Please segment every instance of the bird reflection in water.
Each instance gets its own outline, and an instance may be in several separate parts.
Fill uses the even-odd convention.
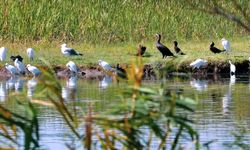
[[[228,85],[228,90],[222,98],[222,107],[223,111],[222,109],[224,115],[228,115],[229,113],[230,103],[231,105],[232,99],[232,88],[234,85],[236,81],[235,75],[232,75],[230,78],[229,87]]]
[[[78,79],[76,75],[72,75],[74,76],[71,76],[67,79],[66,84],[66,86],[64,87],[62,87],[62,98],[64,98],[66,100],[75,100],[77,96],[77,81]]]
[[[15,92],[17,93],[22,92],[23,88],[23,85],[24,81],[19,77],[18,77],[15,83]]]
[[[6,82],[5,81],[1,81],[0,84],[0,101],[2,102],[6,100],[7,99],[8,93],[6,86]]]
[[[103,79],[100,81],[99,82],[99,88],[103,90],[107,89],[107,88],[112,81],[112,76],[106,75],[105,75]]]
[[[27,81],[27,96],[30,98],[32,98],[34,94],[35,89],[38,83],[37,78],[34,76],[33,78]]]
[[[190,80],[190,85],[198,91],[202,91],[206,90],[208,85],[208,81],[204,80],[194,79],[191,81]]]
[[[12,91],[16,90],[15,89],[15,84],[18,78],[19,77],[13,76],[12,76],[7,80],[6,85],[7,90]]]

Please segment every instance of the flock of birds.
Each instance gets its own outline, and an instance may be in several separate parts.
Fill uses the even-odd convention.
[[[25,74],[27,70],[32,73],[35,77],[42,73],[41,72],[37,67],[36,67],[29,64],[25,66],[23,62],[23,58],[19,55],[15,56],[11,56],[10,59],[14,62],[14,66],[7,63],[6,62],[5,67],[11,74],[12,75]],[[156,47],[162,55],[162,58],[171,57],[178,57],[175,55],[186,55],[178,46],[178,42],[174,40],[174,50],[176,54],[172,53],[170,49],[168,47],[161,43],[161,36],[160,34],[156,34],[157,40],[155,45]],[[110,71],[115,72],[119,75],[126,74],[125,70],[117,64],[116,68],[114,68],[109,64],[105,61],[101,60],[98,60],[98,64],[106,71]],[[230,51],[230,43],[226,39],[222,38],[221,42],[224,49],[222,50],[216,47],[215,46],[214,42],[211,43],[209,48],[211,52],[216,53],[229,53]],[[79,52],[74,49],[69,47],[65,43],[61,45],[61,53],[65,56],[82,56],[83,54]],[[190,62],[190,66],[194,69],[198,69],[208,64],[208,61],[203,59],[197,59],[191,63]],[[77,66],[73,61],[69,61],[66,65],[66,66],[73,74],[77,74],[78,70]],[[1,48],[0,49],[0,60],[3,61],[6,59],[7,53],[7,48],[3,47]],[[145,46],[141,45],[139,45],[136,56],[142,56],[145,54],[146,48]],[[35,55],[34,49],[28,47],[27,51],[27,55],[31,62],[34,58],[34,53]],[[230,73],[231,75],[235,74],[236,67],[229,60],[230,66]]]

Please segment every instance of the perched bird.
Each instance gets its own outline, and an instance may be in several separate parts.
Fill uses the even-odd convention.
[[[221,41],[223,47],[226,52],[230,52],[230,45],[229,41],[224,38],[222,38]]]
[[[181,55],[185,55],[185,52],[184,54],[178,46],[178,42],[176,41],[174,41],[174,49],[176,53]]]
[[[0,50],[0,60],[3,61],[6,59],[7,51],[8,49],[4,47],[1,47]]]
[[[15,66],[10,65],[7,63],[6,62],[5,67],[11,74],[12,75],[18,75],[19,73],[17,69],[18,68],[13,67]]]
[[[33,61],[34,57],[34,49],[33,48],[29,48],[25,51],[27,51],[28,58]]]
[[[111,66],[111,65],[107,63],[107,62],[102,60],[98,60],[98,62],[99,66],[100,66],[106,71],[113,71],[114,70]]]
[[[229,59],[230,69],[230,76],[236,75],[235,74],[236,68],[234,64],[232,64],[232,63]]]
[[[33,66],[32,67],[29,63],[27,66],[28,71],[30,72],[35,76],[39,76],[37,75],[41,74],[41,72],[37,67]]]
[[[196,59],[194,62],[190,63],[190,65],[194,70],[195,68],[199,69],[199,68],[208,64],[207,60],[200,59]]]
[[[25,70],[26,70],[25,66],[22,62],[17,59],[14,61],[14,66],[16,67],[19,72],[19,73],[24,74],[25,74]]]
[[[157,48],[161,53],[163,57],[161,58],[164,58],[168,56],[174,56],[174,54],[164,45],[160,42],[161,38],[161,35],[160,34],[156,34],[157,39],[156,46]]]
[[[143,56],[144,52],[145,54],[146,48],[146,47],[140,44],[137,50],[137,52],[136,56]]]
[[[19,55],[15,56],[11,56],[10,59],[14,62],[17,58],[21,63],[23,59],[20,55]]]
[[[69,61],[66,65],[72,73],[77,73],[77,68],[76,64],[72,61]]]
[[[210,51],[212,51],[214,53],[220,53],[225,51],[226,50],[221,50],[215,47],[214,45],[215,45],[213,41],[210,45]]]
[[[82,57],[82,54],[78,52],[71,48],[67,47],[67,43],[66,45],[65,43],[61,45],[61,51],[63,55],[68,56],[81,55]]]
[[[121,67],[120,68],[119,62],[116,67],[116,72],[119,77],[123,78],[127,78],[126,71],[126,70]]]

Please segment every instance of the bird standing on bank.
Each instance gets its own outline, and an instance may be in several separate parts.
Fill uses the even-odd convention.
[[[137,50],[137,52],[136,56],[143,56],[144,52],[145,54],[146,48],[146,47],[140,44]]]
[[[0,60],[3,61],[6,59],[7,51],[8,49],[4,47],[1,47],[0,50]]]
[[[214,53],[220,53],[225,51],[226,50],[221,50],[216,47],[215,46],[214,42],[213,41],[210,45],[210,51]]]
[[[157,40],[156,45],[157,49],[161,52],[162,56],[162,58],[164,58],[168,56],[174,56],[174,54],[168,49],[170,48],[168,48],[160,42],[161,38],[161,35],[160,34],[156,34]]]
[[[21,63],[23,59],[20,55],[19,55],[15,56],[11,56],[10,59],[14,62],[17,58]]]
[[[34,57],[34,53],[35,53],[33,48],[28,48],[26,51],[29,59],[32,61],[33,61]]]
[[[15,66],[10,65],[7,63],[6,62],[5,67],[11,74],[12,75],[18,75],[19,73],[17,69],[18,68],[13,67]]]
[[[111,66],[111,65],[107,63],[107,62],[102,60],[98,60],[98,62],[99,66],[100,66],[106,71],[113,71],[114,70]]]
[[[61,45],[61,51],[63,55],[68,56],[75,56],[80,55],[81,56],[83,55],[72,48],[67,47],[67,43],[66,45],[65,43]]]
[[[232,63],[229,59],[230,69],[230,76],[234,76],[235,74],[236,68],[234,64],[232,64]]]
[[[201,59],[196,59],[194,62],[190,63],[190,65],[193,69],[197,69],[195,68],[199,69],[199,68],[208,64],[207,60]]]
[[[230,46],[230,45],[229,41],[224,38],[222,38],[221,41],[223,47],[226,52],[229,53],[231,51]]]
[[[184,55],[186,54],[182,52],[182,51],[178,46],[178,42],[176,41],[174,41],[174,49],[176,53],[177,54]]]
[[[22,62],[17,59],[14,61],[15,68],[16,67],[19,72],[19,73],[24,74],[25,74],[25,70],[26,70],[25,66]]]
[[[27,66],[28,71],[32,73],[34,75],[32,76],[37,76],[41,74],[41,72],[37,67],[33,66],[32,67],[29,63]]]
[[[69,61],[66,65],[69,69],[71,72],[76,74],[77,72],[77,68],[76,64],[72,61]]]

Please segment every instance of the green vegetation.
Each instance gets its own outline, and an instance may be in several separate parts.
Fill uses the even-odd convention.
[[[22,1],[9,0],[0,2],[0,30],[1,40],[14,42],[19,41],[63,41],[67,42],[70,41],[86,43],[110,43],[129,42],[134,41],[138,42],[145,41],[151,41],[156,33],[161,33],[165,36],[165,40],[170,40],[181,39],[185,40],[196,39],[212,39],[224,37],[232,37],[246,35],[246,32],[233,23],[220,17],[207,14],[189,9],[180,1],[171,0],[167,1],[163,0],[156,1],[152,0],[147,1],[117,0],[101,1],[103,0],[83,0],[66,1],[60,0],[52,0],[34,1],[36,0]],[[228,9],[234,9],[230,4]],[[221,2],[226,4],[226,1]]]

